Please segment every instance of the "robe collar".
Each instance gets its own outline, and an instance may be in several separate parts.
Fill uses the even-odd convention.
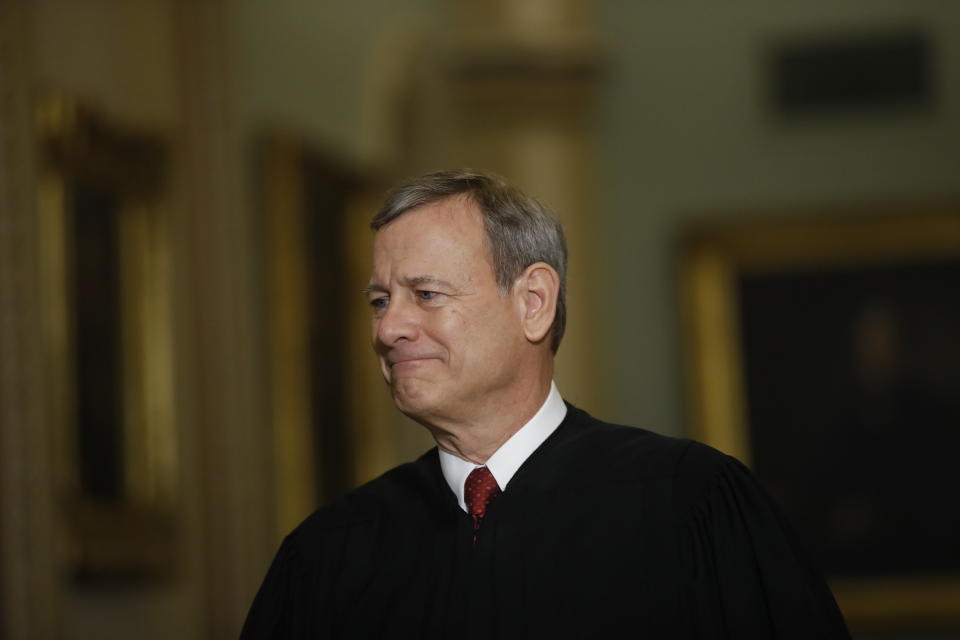
[[[551,382],[550,390],[546,399],[537,412],[529,421],[494,452],[485,464],[496,480],[502,491],[506,490],[507,486],[517,471],[523,464],[557,428],[567,415],[567,406],[560,395],[554,382]],[[442,449],[438,449],[441,470],[446,482],[456,497],[461,510],[467,510],[464,498],[464,484],[469,473],[480,466],[459,457]]]

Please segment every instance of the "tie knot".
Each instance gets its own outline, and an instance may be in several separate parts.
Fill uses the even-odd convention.
[[[464,496],[469,514],[477,518],[482,518],[489,504],[501,491],[494,477],[487,467],[483,466],[473,470],[466,479],[464,489]]]

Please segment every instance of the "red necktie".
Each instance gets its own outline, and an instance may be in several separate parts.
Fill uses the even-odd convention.
[[[474,528],[473,544],[477,544],[477,530],[490,502],[499,495],[501,491],[494,477],[487,467],[483,466],[473,470],[466,479],[464,489],[464,496],[468,511],[473,518]]]

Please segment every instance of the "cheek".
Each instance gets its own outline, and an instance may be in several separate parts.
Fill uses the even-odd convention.
[[[492,362],[509,360],[510,354],[516,351],[517,345],[515,338],[520,327],[511,314],[505,312],[495,301],[487,306],[474,309],[472,313],[467,312],[459,313],[450,319],[449,335],[456,335],[459,339],[454,349],[459,348],[463,356],[471,360]]]
[[[426,339],[430,345],[442,353],[445,365],[453,371],[458,371],[468,367],[477,358],[477,345],[483,340],[479,333],[484,321],[477,311],[461,308],[448,308],[434,310],[424,318],[420,326],[422,339]]]
[[[465,344],[469,344],[473,329],[470,314],[460,309],[446,308],[437,310],[427,317],[422,325],[424,332],[435,342],[452,354],[462,351]]]

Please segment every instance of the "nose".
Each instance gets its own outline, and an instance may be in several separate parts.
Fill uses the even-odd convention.
[[[414,342],[419,336],[420,326],[418,308],[415,304],[405,301],[398,295],[396,298],[392,299],[383,313],[373,319],[374,337],[374,346],[377,351],[394,347],[399,343],[405,341]]]

